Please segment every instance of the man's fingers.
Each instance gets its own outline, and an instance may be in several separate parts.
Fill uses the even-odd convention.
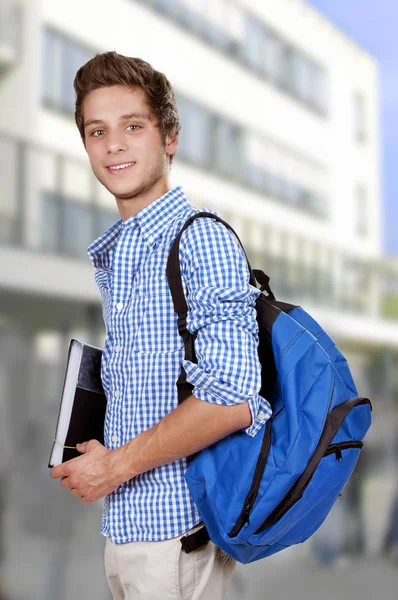
[[[65,475],[64,470],[64,466],[65,465],[61,464],[60,465],[52,467],[50,471],[50,476],[54,479],[56,479]]]
[[[50,471],[50,476],[54,479],[56,479],[60,477],[64,477],[70,475],[70,463],[75,459],[72,459],[72,461],[66,461],[66,462],[56,466],[52,467]]]
[[[68,477],[62,477],[61,482],[60,480],[60,485],[64,488],[69,488],[71,487],[70,478]]]
[[[76,489],[75,488],[71,488],[70,493],[71,496],[74,497],[79,497],[81,496],[80,492]]]

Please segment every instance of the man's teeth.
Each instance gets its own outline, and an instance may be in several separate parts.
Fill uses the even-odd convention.
[[[129,163],[127,163],[120,165],[112,167],[108,167],[112,170],[116,170],[126,168],[132,165],[132,164],[136,164],[133,162]]]

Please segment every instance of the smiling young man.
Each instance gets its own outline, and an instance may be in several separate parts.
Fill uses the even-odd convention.
[[[187,327],[195,336],[196,364],[186,360],[166,276],[166,264],[170,247],[185,220],[197,211],[187,199],[181,186],[170,186],[170,167],[178,146],[179,120],[174,94],[168,79],[143,60],[109,52],[95,56],[78,70],[74,83],[76,94],[76,122],[96,178],[114,196],[121,218],[89,246],[88,252],[95,268],[95,278],[102,297],[106,335],[100,372],[108,402],[104,428],[105,446],[91,439],[78,446],[82,456],[52,468],[51,475],[85,504],[105,497],[101,533],[106,536],[105,569],[114,600],[148,599],[215,600],[222,598],[231,581],[236,563],[211,542],[188,554],[182,550],[180,539],[200,527],[201,519],[184,479],[188,457],[240,428],[254,437],[272,413],[268,402],[259,395],[261,369],[257,354],[258,332],[254,304],[259,291],[250,285],[246,259],[234,235],[220,223],[209,219],[197,219],[182,236],[180,247],[181,272],[189,309]],[[192,394],[179,405],[176,384],[182,365],[193,388]]]

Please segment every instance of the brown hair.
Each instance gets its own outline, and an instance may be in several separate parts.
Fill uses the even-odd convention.
[[[156,70],[147,62],[139,58],[125,56],[112,51],[97,54],[80,68],[77,72],[73,83],[76,94],[75,111],[75,120],[83,142],[85,144],[83,105],[84,100],[91,91],[103,87],[115,85],[123,85],[140,88],[145,92],[148,104],[152,113],[157,117],[157,124],[159,128],[163,144],[165,144],[167,136],[171,133],[178,134],[181,129],[175,95],[170,83],[164,74]],[[174,155],[170,155],[170,163],[171,165]]]

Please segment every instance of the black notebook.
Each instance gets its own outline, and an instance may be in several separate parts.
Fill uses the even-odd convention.
[[[81,455],[76,448],[76,444],[95,439],[104,444],[104,425],[106,406],[106,397],[102,386],[101,375],[101,367],[102,349],[71,339],[68,352],[65,376],[55,436],[48,466],[53,467]]]

